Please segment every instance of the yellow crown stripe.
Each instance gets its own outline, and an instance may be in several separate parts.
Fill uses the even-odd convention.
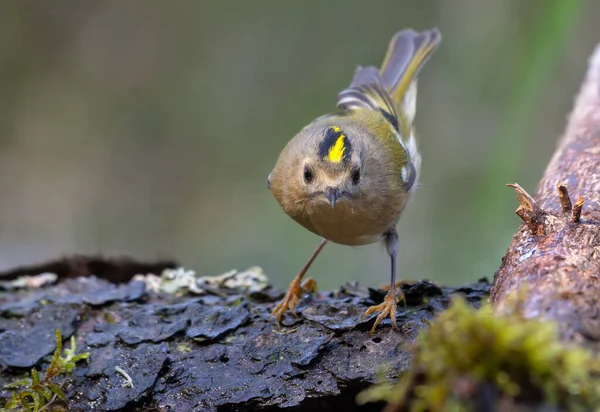
[[[341,133],[337,139],[335,143],[330,149],[325,159],[333,163],[339,163],[342,161],[346,147],[344,140],[346,138],[345,134]],[[336,132],[340,132],[341,128],[334,126],[333,128]]]

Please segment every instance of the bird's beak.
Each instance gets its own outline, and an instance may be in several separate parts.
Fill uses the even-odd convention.
[[[340,193],[339,189],[330,187],[329,187],[325,190],[325,194],[331,205],[332,209],[336,206],[335,205],[336,201],[340,198]]]

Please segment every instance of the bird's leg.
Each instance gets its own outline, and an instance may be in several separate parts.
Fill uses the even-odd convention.
[[[298,304],[302,294],[309,291],[316,292],[317,290],[317,285],[315,280],[308,278],[302,283],[302,279],[305,274],[317,256],[321,251],[327,242],[327,240],[323,238],[318,246],[291,283],[283,299],[273,310],[269,318],[275,317],[275,321],[278,329],[280,329],[280,320],[288,309],[293,315],[296,315],[295,309]]]
[[[382,303],[368,308],[363,315],[363,319],[369,315],[379,312],[377,317],[371,330],[371,334],[374,334],[376,327],[388,316],[390,317],[394,328],[397,329],[396,314],[396,308],[398,300],[404,300],[404,296],[401,289],[396,290],[395,280],[396,276],[396,264],[399,247],[399,241],[396,229],[395,228],[388,232],[385,236],[386,247],[391,260],[391,286]]]

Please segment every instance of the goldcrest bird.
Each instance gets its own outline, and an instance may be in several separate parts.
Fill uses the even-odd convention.
[[[416,108],[417,75],[441,41],[441,33],[434,28],[420,33],[409,29],[398,32],[392,39],[380,71],[372,66],[358,68],[349,87],[337,95],[337,106],[341,112],[320,117],[302,129],[283,149],[267,181],[267,185],[282,208],[290,217],[310,231],[322,237],[321,242],[290,285],[284,298],[272,311],[278,328],[283,314],[289,310],[294,314],[302,293],[311,290],[316,291],[316,282],[310,278],[301,284],[304,275],[316,257],[328,241],[353,246],[384,242],[391,261],[391,286],[383,302],[367,309],[362,318],[378,312],[371,334],[387,315],[396,329],[396,304],[404,298],[402,291],[395,288],[396,266],[399,244],[396,226],[401,214],[414,193],[420,172],[421,157],[417,148],[413,124]]]

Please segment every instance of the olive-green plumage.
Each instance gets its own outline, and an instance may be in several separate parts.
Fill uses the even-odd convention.
[[[380,115],[370,112],[360,112],[352,116],[332,116],[310,125],[301,132],[301,138],[292,139],[282,152],[271,177],[271,190],[287,214],[309,230],[336,243],[351,245],[359,245],[377,242],[382,239],[382,234],[396,222],[410,195],[402,190],[402,170],[409,160],[409,155],[401,147],[385,119]],[[323,138],[323,131],[332,126],[337,126],[343,131],[353,148],[348,163],[333,163],[316,156],[319,144]],[[340,198],[336,200],[333,209],[326,194],[327,188],[339,189]],[[304,177],[305,166],[312,175],[312,182],[306,183]],[[353,181],[352,175],[358,171],[359,175],[358,182]]]
[[[393,36],[380,71],[372,66],[357,69],[349,87],[338,94],[337,105],[341,113],[322,116],[303,128],[283,149],[268,180],[269,187],[276,199],[287,214],[307,229],[327,240],[346,245],[360,245],[385,241],[392,260],[392,283],[395,276],[395,263],[398,242],[395,226],[414,191],[419,175],[421,160],[417,147],[413,127],[413,120],[415,115],[417,74],[441,41],[441,36],[437,28],[419,33],[412,30],[404,30]]]

